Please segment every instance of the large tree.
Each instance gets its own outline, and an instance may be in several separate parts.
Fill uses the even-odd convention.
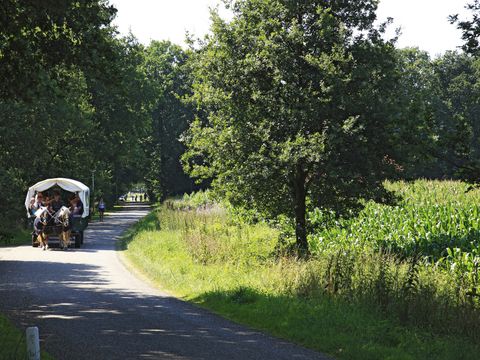
[[[433,130],[437,137],[432,143],[435,147],[432,152],[438,159],[443,169],[443,175],[477,183],[480,175],[480,62],[469,55],[452,52],[447,52],[444,56],[435,60],[433,64],[439,100],[436,104],[434,113]]]
[[[109,51],[103,54],[97,66],[85,71],[91,102],[95,109],[93,116],[94,126],[91,130],[90,138],[90,148],[95,151],[95,163],[91,163],[91,169],[96,170],[100,180],[96,188],[107,193],[112,201],[131,184],[141,181],[144,175],[142,171],[145,166],[145,158],[142,146],[149,133],[150,125],[150,113],[153,103],[153,93],[150,85],[143,70],[144,54],[144,48],[132,35],[121,39],[109,38]]]
[[[117,11],[105,0],[65,0],[61,1],[41,0],[1,0],[0,5],[0,76],[2,83],[0,90],[0,98],[12,98],[31,99],[36,97],[41,90],[37,87],[45,85],[45,77],[58,66],[65,65],[69,66],[74,65],[98,67],[100,58],[108,51],[109,45],[105,40],[112,36],[113,30],[109,25]]]
[[[202,178],[213,178],[213,187],[235,205],[256,209],[269,217],[284,214],[294,219],[297,248],[301,254],[308,253],[306,213],[308,206],[335,209],[338,213],[361,207],[362,199],[387,200],[388,196],[381,183],[395,167],[395,152],[389,132],[394,130],[391,113],[394,90],[398,81],[394,45],[382,39],[383,26],[375,28],[377,0],[343,1],[244,0],[229,2],[235,17],[228,23],[214,13],[211,37],[207,37],[195,58],[194,100],[208,113],[207,119],[196,119],[185,139],[189,149],[184,157],[185,166],[191,175]]]
[[[145,51],[145,57],[143,69],[154,92],[153,96],[155,100],[153,105],[151,117],[151,130],[145,148],[148,160],[145,175],[145,180],[152,198],[160,200],[172,195],[191,191],[194,187],[191,179],[184,173],[180,161],[181,155],[184,151],[184,146],[180,141],[181,134],[186,130],[193,116],[192,107],[183,100],[191,94],[191,78],[188,63],[188,53],[179,46],[167,41],[160,42],[152,41]]]
[[[96,191],[101,187],[105,195],[113,197],[115,192],[140,179],[143,158],[141,143],[147,134],[150,109],[148,84],[140,66],[143,62],[143,47],[131,37],[119,39],[114,28],[109,25],[116,11],[103,0],[58,1],[8,0],[0,3],[0,76],[2,83],[0,90],[0,187],[6,191],[0,192],[0,211],[3,215],[0,225],[8,222],[7,228],[23,217],[22,199],[28,185],[47,177],[65,176],[72,177],[90,184],[91,170],[96,170]]]

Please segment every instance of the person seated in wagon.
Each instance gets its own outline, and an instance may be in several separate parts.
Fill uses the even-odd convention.
[[[41,192],[38,192],[35,196],[35,197],[30,200],[30,213],[34,216],[36,212],[37,211],[42,207],[44,206],[43,195]]]
[[[77,192],[74,196],[70,201],[71,207],[70,206],[71,213],[73,216],[78,215],[82,215],[84,209],[83,204]]]
[[[53,201],[52,199],[50,205],[53,212],[56,213],[60,210],[64,204],[61,198],[61,195],[59,190],[54,190],[53,195]]]

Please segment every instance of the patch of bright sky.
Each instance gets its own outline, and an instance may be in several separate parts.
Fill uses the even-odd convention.
[[[229,17],[229,13],[222,5],[220,0],[109,0],[118,10],[117,17],[114,22],[121,34],[127,34],[129,30],[143,43],[147,44],[152,40],[169,40],[178,44],[184,45],[187,31],[196,37],[201,37],[208,32],[210,24],[209,15],[209,9],[220,5],[220,14],[224,17]],[[381,0],[378,12],[378,20],[384,20],[388,17],[394,17],[394,23],[390,28],[390,35],[394,35],[394,28],[401,27],[402,34],[398,42],[399,47],[415,46],[427,51],[433,56],[440,54],[448,50],[456,50],[461,44],[461,33],[452,25],[448,21],[448,15],[459,13],[463,18],[469,14],[464,8],[467,0]]]

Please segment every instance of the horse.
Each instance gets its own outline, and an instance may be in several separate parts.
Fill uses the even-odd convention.
[[[55,215],[55,222],[61,225],[61,232],[59,236],[60,241],[60,245],[64,250],[68,249],[70,243],[71,233],[70,215],[70,211],[67,207],[63,206]]]
[[[45,227],[47,226],[47,217],[48,209],[45,207],[41,207],[35,212],[34,231],[34,235],[41,248],[44,250],[48,250],[48,236],[45,231]]]
[[[48,249],[48,235],[42,230],[37,236],[37,241],[39,244],[41,249],[46,250]]]

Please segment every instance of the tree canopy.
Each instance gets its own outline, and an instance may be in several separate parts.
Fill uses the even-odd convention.
[[[105,0],[55,1],[7,0],[0,3],[0,133],[0,208],[5,223],[21,223],[23,196],[28,185],[44,178],[58,176],[72,177],[88,184],[95,173],[95,198],[102,196],[111,203],[133,184],[144,183],[152,199],[160,201],[170,196],[211,185],[217,194],[237,208],[253,210],[264,219],[286,218],[295,233],[296,250],[308,254],[309,212],[315,209],[332,211],[338,216],[355,214],[368,200],[390,202],[391,196],[382,185],[387,178],[459,178],[476,184],[480,175],[479,72],[478,46],[479,28],[479,0],[467,4],[473,16],[466,20],[450,17],[463,32],[464,52],[448,52],[434,59],[419,49],[396,49],[395,39],[385,40],[386,24],[377,24],[377,0],[345,1],[238,0],[226,1],[234,15],[232,21],[224,21],[213,11],[211,34],[186,49],[167,41],[153,41],[145,47],[131,35],[121,37],[111,23],[117,11]]]
[[[450,21],[457,24],[458,29],[462,31],[462,38],[464,41],[463,50],[467,53],[478,55],[480,52],[480,41],[479,43],[480,35],[480,0],[474,0],[473,2],[469,2],[465,7],[472,12],[472,18],[467,20],[460,20],[459,15],[457,14],[450,16]]]
[[[145,51],[145,59],[142,66],[147,77],[153,88],[155,101],[151,117],[151,129],[146,144],[146,153],[149,159],[145,173],[145,181],[155,199],[161,200],[169,196],[191,191],[196,188],[192,180],[183,170],[180,159],[185,149],[184,145],[180,142],[181,135],[188,127],[193,115],[193,107],[184,100],[191,94],[191,80],[190,68],[188,64],[188,53],[179,46],[167,41],[162,42],[152,41]]]
[[[28,185],[45,178],[61,176],[74,178],[89,184],[95,170],[97,189],[96,197],[103,193],[110,201],[128,184],[141,178],[139,169],[145,158],[139,140],[146,136],[145,130],[149,120],[149,95],[140,66],[143,62],[143,48],[133,37],[119,38],[110,23],[117,11],[106,2],[89,0],[57,2],[45,1],[9,0],[1,3],[0,74],[3,83],[0,92],[0,130],[2,134],[0,145],[0,184],[4,190],[0,196],[0,209],[6,222],[14,223],[23,217],[22,198]]]
[[[213,15],[212,34],[194,59],[194,100],[207,111],[208,117],[194,121],[187,138],[188,150],[183,159],[192,176],[214,179],[213,186],[236,206],[255,208],[270,218],[282,214],[295,219],[297,248],[303,253],[308,251],[306,215],[307,205],[341,211],[361,206],[363,199],[388,200],[388,196],[381,182],[395,170],[395,151],[389,135],[392,128],[391,106],[397,81],[394,43],[383,40],[382,34],[385,26],[375,27],[377,1],[345,2],[300,2],[273,0],[232,1],[234,19],[226,23],[217,14]]]

